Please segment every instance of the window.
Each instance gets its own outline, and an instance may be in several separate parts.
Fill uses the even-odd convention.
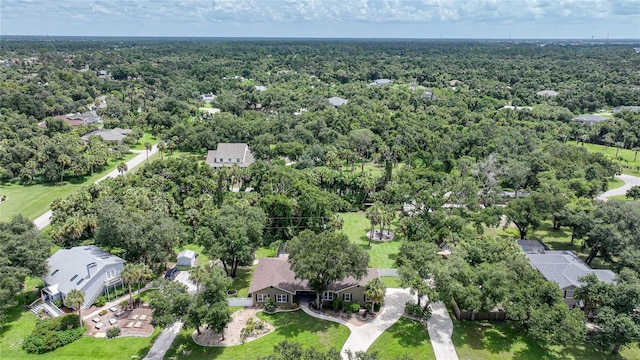
[[[225,159],[221,158],[220,157],[219,162],[223,163],[225,161],[223,160]]]
[[[51,273],[51,276],[53,276],[59,272],[59,269],[57,269]]]
[[[372,302],[365,293],[364,298],[365,302]]]
[[[79,285],[86,279],[82,278],[75,284]]]
[[[257,294],[256,297],[256,301],[258,302],[262,302],[266,301],[266,299],[270,296],[267,294]]]
[[[231,163],[232,161],[232,159],[230,158],[228,158],[228,162]]]
[[[331,291],[325,291],[324,293],[323,291],[322,300],[325,301],[332,301],[334,298],[335,293]]]
[[[276,294],[276,302],[280,303],[284,303],[288,302],[288,295],[286,294]]]
[[[344,292],[343,297],[344,302],[351,302],[352,300],[352,294],[350,293],[345,293]]]
[[[74,281],[78,276],[77,274],[73,276],[70,280],[70,281]]]
[[[566,290],[564,293],[564,298],[573,298],[574,296],[574,290]]]
[[[106,279],[110,279],[116,277],[117,273],[116,274],[116,269],[111,269],[106,272]]]
[[[241,159],[240,158],[236,158],[236,162],[239,163],[241,162]]]

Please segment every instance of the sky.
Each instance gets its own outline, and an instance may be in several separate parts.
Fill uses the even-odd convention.
[[[640,39],[640,0],[0,0],[0,35],[115,36],[227,37],[309,37],[332,38],[392,38],[549,39]]]

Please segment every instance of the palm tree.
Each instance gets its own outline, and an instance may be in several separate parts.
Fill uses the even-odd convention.
[[[193,267],[190,272],[190,277],[188,278],[196,284],[196,292],[199,292],[199,285],[200,283],[203,279],[207,272],[207,271],[204,266],[200,265]]]
[[[61,154],[58,158],[58,163],[60,163],[61,167],[61,182],[60,180],[61,184],[63,181],[65,166],[70,164],[71,162],[71,157],[66,154]]]
[[[147,264],[143,263],[137,265],[138,271],[138,275],[137,279],[138,285],[138,302],[140,305],[141,301],[141,283],[145,283],[153,278],[153,273],[151,269]]]
[[[121,273],[121,277],[123,281],[128,284],[129,289],[130,301],[131,308],[133,311],[132,284],[136,281],[138,277],[137,272],[137,268],[135,264],[131,263],[127,263],[124,267]]]
[[[372,311],[374,311],[376,303],[382,303],[386,292],[386,287],[383,281],[379,278],[374,278],[367,283],[364,293],[367,298],[372,301]]]
[[[84,303],[85,293],[77,289],[72,289],[66,296],[64,300],[67,305],[74,308],[78,311],[79,321],[79,326],[81,327],[83,326],[81,310]]]
[[[152,148],[152,144],[149,142],[145,142],[144,144],[146,151],[146,161],[148,164],[148,156],[149,152]]]
[[[368,237],[369,239],[369,246],[371,246],[371,239],[373,238],[374,234],[375,226],[379,224],[380,220],[379,206],[375,203],[371,207],[366,210],[365,213],[366,218],[370,221],[371,225],[370,236]]]
[[[122,175],[122,174],[128,170],[128,167],[126,163],[125,162],[121,162],[117,167],[118,172]]]
[[[162,161],[163,159],[163,152],[166,150],[167,146],[165,142],[163,141],[159,141],[158,145],[158,149],[160,153],[161,159]]]

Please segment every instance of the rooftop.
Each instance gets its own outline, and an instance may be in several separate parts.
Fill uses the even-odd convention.
[[[543,90],[536,93],[536,94],[540,96],[551,97],[558,96],[559,94],[558,92],[551,90]]]
[[[548,280],[555,282],[563,289],[570,287],[579,287],[581,284],[579,279],[589,274],[593,273],[602,281],[608,283],[613,283],[617,276],[610,270],[606,270],[592,269],[572,252],[568,251],[551,251],[545,250],[541,253],[526,253],[530,263],[536,269]]]
[[[307,280],[296,279],[295,274],[290,268],[289,263],[287,258],[281,257],[279,258],[261,258],[258,262],[248,292],[253,293],[269,287],[274,287],[293,294],[297,291],[313,291],[309,288]],[[378,273],[377,269],[369,269],[368,273],[360,281],[350,276],[342,280],[334,283],[329,286],[329,290],[335,291],[339,291],[356,286],[365,286],[367,282],[374,278],[378,277]]]
[[[573,118],[572,120],[574,121],[583,123],[588,124],[595,123],[607,120],[610,118],[601,115],[595,114],[587,114],[585,115],[581,115]]]
[[[247,144],[245,143],[219,143],[216,150],[209,150],[206,159],[206,163],[215,168],[222,167],[230,167],[234,165],[241,167],[247,167],[252,164],[255,160]]]
[[[336,106],[340,106],[348,103],[348,100],[340,97],[332,97],[328,99],[327,99],[331,105]]]

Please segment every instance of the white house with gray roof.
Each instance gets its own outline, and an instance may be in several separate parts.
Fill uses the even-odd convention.
[[[206,159],[206,163],[215,168],[238,166],[242,168],[248,167],[250,165],[255,161],[254,157],[246,143],[219,143],[216,150],[209,150]]]
[[[539,271],[546,280],[556,282],[563,291],[564,302],[571,308],[577,306],[582,308],[583,304],[573,297],[575,289],[581,286],[579,279],[587,275],[592,274],[596,275],[599,280],[608,283],[614,283],[616,280],[616,275],[610,270],[592,269],[571,251],[559,251],[547,250],[544,244],[536,240],[518,240],[518,244],[521,246],[533,268]]]
[[[392,82],[392,80],[388,79],[377,79],[370,83],[368,84],[371,86],[381,86],[385,85],[393,83]]]
[[[94,303],[97,298],[107,291],[122,283],[120,275],[124,267],[124,260],[93,245],[88,245],[59,250],[47,260],[49,272],[43,278],[45,286],[42,292],[47,299],[54,300],[63,300],[71,290],[77,289],[85,293],[85,299],[82,308],[87,309]]]

